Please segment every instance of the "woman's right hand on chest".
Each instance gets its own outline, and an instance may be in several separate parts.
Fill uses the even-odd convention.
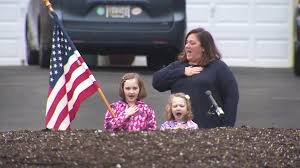
[[[186,76],[191,76],[197,74],[199,74],[203,69],[203,67],[199,67],[187,66],[189,67],[185,67],[185,72],[184,72]]]

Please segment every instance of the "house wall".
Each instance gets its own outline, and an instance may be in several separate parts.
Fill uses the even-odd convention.
[[[3,17],[0,17],[0,51],[1,49],[0,56],[0,65],[22,65],[24,61],[24,54],[25,50],[24,43],[24,21],[27,1],[25,0],[19,1],[21,0],[0,0],[0,15]]]
[[[226,63],[232,66],[261,67],[291,67],[293,59],[293,32],[294,12],[295,6],[298,0],[186,0],[187,4],[187,31],[199,26],[205,28],[212,33]],[[26,64],[25,58],[26,52],[25,47],[25,17],[28,0],[0,0],[0,15],[6,17],[0,17],[0,65],[21,65]]]
[[[200,0],[187,0],[187,8],[188,30],[199,26],[205,28],[212,33],[220,50],[223,55],[223,59],[231,66],[269,67],[290,67],[291,65],[292,51],[290,46],[293,44],[293,22],[294,0]]]

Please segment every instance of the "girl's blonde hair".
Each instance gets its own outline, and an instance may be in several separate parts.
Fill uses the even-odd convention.
[[[138,99],[142,99],[146,97],[147,95],[146,88],[145,90],[145,85],[142,79],[139,74],[135,73],[126,73],[121,79],[119,86],[119,96],[123,99],[125,99],[124,86],[125,81],[128,80],[132,79],[136,79],[138,83],[138,85],[140,89],[138,96]]]
[[[180,92],[180,93],[171,94],[168,100],[168,102],[166,106],[165,107],[165,116],[166,120],[175,120],[175,119],[172,113],[172,101],[174,97],[179,97],[185,100],[186,105],[187,109],[187,113],[183,118],[185,121],[190,120],[194,119],[193,118],[193,115],[192,110],[191,103],[189,95],[187,95],[183,93]]]

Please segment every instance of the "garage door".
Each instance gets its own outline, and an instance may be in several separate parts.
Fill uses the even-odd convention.
[[[291,63],[292,26],[293,4],[294,4],[293,0],[187,0],[187,10],[188,30],[200,26],[205,28],[211,32],[215,39],[218,46],[222,53],[225,62],[232,66],[272,67],[289,67]]]
[[[0,0],[0,52],[0,65],[22,65],[24,58],[24,35],[24,23],[23,25],[24,20],[25,8],[28,0]]]

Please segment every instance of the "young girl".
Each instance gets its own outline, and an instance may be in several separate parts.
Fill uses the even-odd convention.
[[[115,117],[112,116],[108,110],[105,116],[104,126],[107,131],[117,131],[121,130],[128,131],[139,131],[156,130],[156,124],[155,113],[153,109],[149,105],[145,104],[142,99],[146,97],[146,91],[144,83],[141,78],[137,73],[126,73],[122,78],[120,82],[119,91],[119,95],[121,98],[121,100],[111,104],[112,109],[115,113]]]
[[[165,110],[165,114],[167,121],[164,122],[161,126],[160,130],[171,129],[198,129],[198,125],[192,121],[193,117],[193,115],[191,109],[190,97],[189,96],[184,94],[185,93],[175,93],[170,96],[167,104]]]

